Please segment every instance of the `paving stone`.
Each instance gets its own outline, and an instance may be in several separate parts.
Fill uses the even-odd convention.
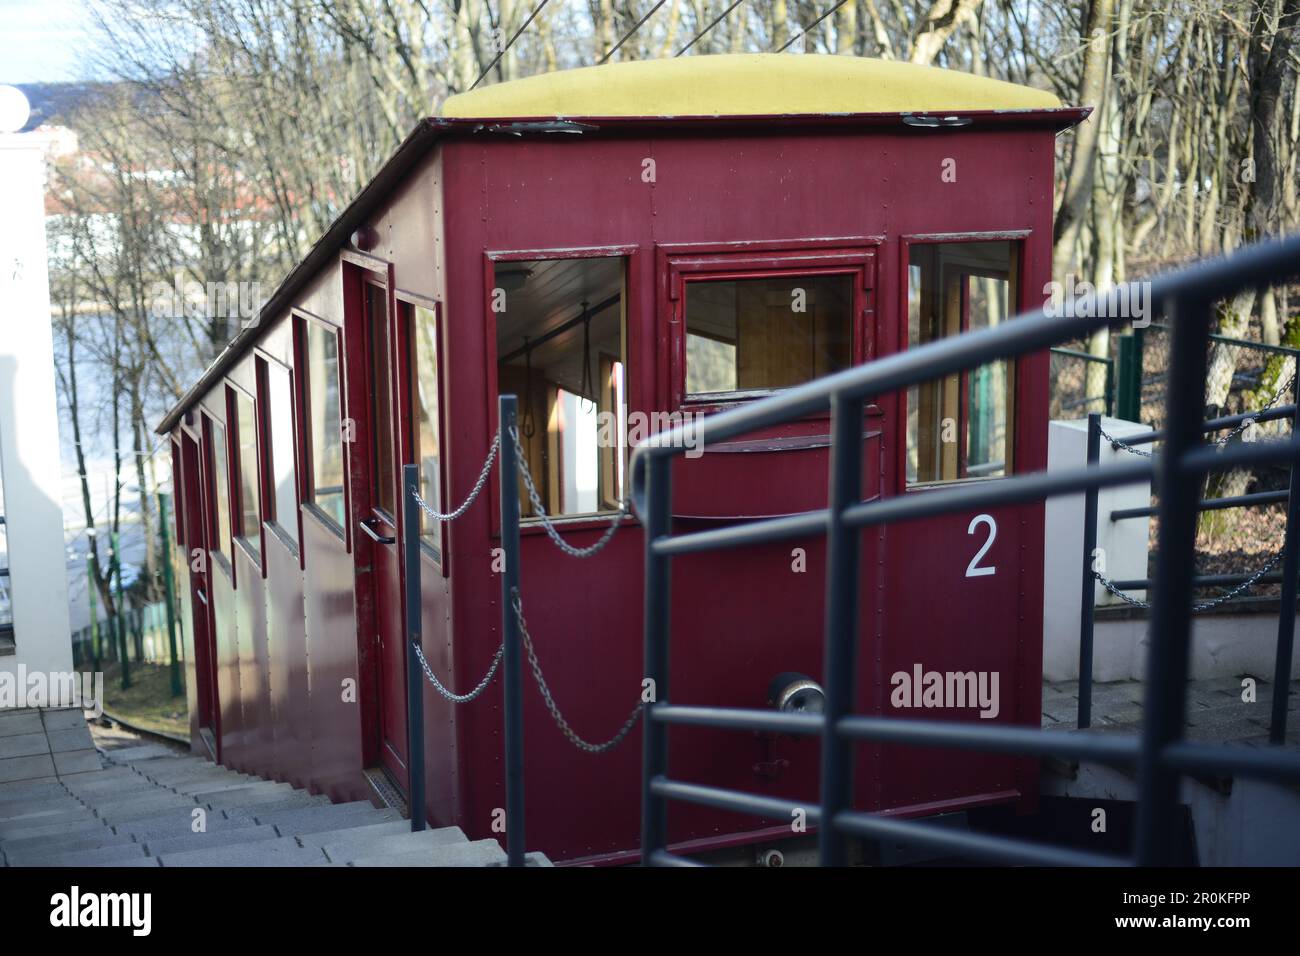
[[[18,734],[0,737],[0,759],[30,756],[49,753],[50,749],[48,740],[43,732],[38,733]]]
[[[0,805],[37,799],[50,796],[62,797],[67,795],[66,788],[55,778],[51,777],[43,780],[30,780],[4,784],[0,785]]]
[[[50,750],[55,753],[82,750],[94,750],[94,744],[88,729],[84,726],[73,729],[54,731],[47,734]]]
[[[16,712],[6,712],[0,713],[0,738],[9,736],[36,733],[44,733],[45,728],[38,712],[34,711]]]
[[[48,732],[86,727],[87,722],[83,711],[78,708],[69,708],[67,709],[45,709],[41,711],[44,729]]]
[[[51,754],[44,754],[0,759],[0,782],[11,782],[50,777],[55,775],[55,765]]]
[[[209,866],[268,866],[273,867],[310,865],[327,859],[319,847],[302,847],[291,837],[162,855],[158,857],[162,867]]]
[[[84,772],[99,769],[102,765],[98,752],[93,749],[53,753],[56,772],[61,775]]]

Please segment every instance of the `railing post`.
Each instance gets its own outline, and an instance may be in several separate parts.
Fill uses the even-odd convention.
[[[403,555],[405,595],[407,694],[407,758],[410,824],[412,831],[420,831],[426,828],[424,744],[423,681],[416,649],[422,645],[422,622],[420,540],[420,512],[416,497],[419,486],[419,465],[406,463],[403,467]]]
[[[1107,357],[1105,367],[1105,414],[1112,417],[1114,413],[1115,391],[1115,364],[1113,359]]]
[[[844,524],[843,511],[861,500],[862,476],[862,399],[837,394],[832,401],[831,444],[828,505],[826,621],[824,664],[825,701],[823,718],[819,857],[821,866],[844,866],[847,862],[847,841],[835,830],[835,815],[851,808],[853,784],[853,744],[837,732],[838,719],[852,713],[855,705],[859,605],[861,532]]]
[[[173,604],[175,592],[172,565],[173,557],[169,533],[168,494],[159,493],[159,515],[165,599],[165,611],[168,639],[171,693],[174,698],[184,693],[177,648],[175,612]]]
[[[1098,489],[1093,485],[1085,493],[1081,587],[1079,661],[1079,671],[1077,727],[1082,730],[1091,726],[1092,683],[1094,651],[1095,581],[1093,566],[1097,535]],[[1100,439],[1100,414],[1090,412],[1088,419],[1086,452],[1088,468],[1096,468],[1099,461]]]
[[[500,449],[499,453],[501,532],[504,566],[502,577],[505,760],[506,782],[506,833],[508,866],[525,866],[525,832],[523,774],[522,672],[519,627],[514,607],[514,596],[519,590],[520,511],[518,487],[518,461],[512,436],[517,422],[517,398],[513,395],[500,395],[499,403]]]
[[[99,672],[101,668],[102,651],[101,646],[97,609],[97,575],[95,549],[96,541],[91,528],[90,547],[87,557],[88,600],[90,617],[90,634],[93,672]]]
[[[1281,744],[1285,742],[1290,677],[1295,629],[1297,576],[1300,571],[1300,551],[1297,547],[1297,537],[1300,533],[1300,467],[1293,460],[1290,470],[1287,515],[1284,537],[1281,587],[1270,734],[1270,743]],[[1300,359],[1297,359],[1293,398],[1296,408],[1293,418],[1292,436],[1300,435]]]
[[[111,543],[113,554],[112,572],[115,576],[115,636],[120,668],[121,685],[122,689],[129,689],[131,685],[128,656],[128,639],[127,635],[128,619],[125,608],[122,580],[122,565],[118,532],[114,531],[111,535]]]
[[[1136,422],[1140,420],[1142,363],[1143,359],[1143,329],[1135,328],[1130,335],[1119,336],[1117,342],[1117,415],[1120,419]]]
[[[643,756],[641,846],[642,865],[648,866],[653,856],[667,847],[667,801],[652,791],[653,782],[667,774],[668,754],[668,726],[653,719],[654,707],[669,702],[669,670],[671,627],[670,602],[670,557],[655,554],[655,541],[671,532],[671,459],[665,455],[651,454],[646,462],[646,512],[643,516],[645,541],[644,640],[644,678],[651,682],[652,696],[643,719]]]
[[[1159,499],[1158,553],[1145,674],[1147,683],[1143,710],[1142,743],[1138,766],[1139,801],[1136,824],[1136,861],[1141,866],[1174,864],[1179,824],[1178,806],[1180,774],[1165,763],[1165,748],[1182,738],[1191,625],[1195,538],[1201,484],[1182,472],[1187,453],[1202,445],[1207,348],[1211,304],[1198,292],[1175,300],[1171,325],[1170,368],[1166,404],[1166,440],[1156,465]]]

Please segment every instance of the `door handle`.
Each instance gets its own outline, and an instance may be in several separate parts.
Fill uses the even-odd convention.
[[[196,595],[202,604],[207,605],[208,603],[207,597],[205,593],[202,589],[196,589]]]
[[[375,521],[374,518],[360,520],[359,524],[362,530],[378,544],[394,544],[397,540],[392,536],[381,535],[371,527],[371,522]]]

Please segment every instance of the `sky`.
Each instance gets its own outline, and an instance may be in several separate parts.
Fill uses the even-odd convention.
[[[0,0],[0,83],[23,83],[54,82],[93,79],[85,75],[84,48],[91,29],[91,19],[85,0]]]

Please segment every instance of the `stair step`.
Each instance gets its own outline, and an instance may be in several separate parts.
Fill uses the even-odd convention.
[[[106,826],[100,826],[94,832],[84,833],[76,833],[64,836],[42,836],[10,841],[0,844],[0,849],[7,853],[16,850],[22,853],[38,848],[47,849],[51,852],[69,852],[95,849],[103,847],[135,842],[129,834],[118,834]]]
[[[53,797],[47,799],[15,802],[0,807],[0,823],[4,823],[52,813],[83,809],[81,804],[72,797],[65,795],[61,798]]]
[[[91,812],[85,809],[70,811],[64,811],[44,816],[26,818],[0,824],[0,841],[6,841],[50,833],[58,833],[61,828],[88,823],[100,825]]]
[[[259,782],[205,796],[201,801],[208,807],[214,809],[236,808],[285,798],[293,792],[293,788],[286,784],[266,782]]]
[[[321,844],[323,851],[330,860],[341,862],[420,851],[429,852],[435,847],[469,844],[465,834],[457,827],[424,830],[416,832],[410,831],[409,824],[406,832],[370,837],[360,840],[347,838],[346,832],[340,837]]]
[[[87,810],[79,823],[71,822],[21,828],[16,828],[10,832],[0,831],[0,845],[7,846],[14,842],[41,837],[87,835],[104,829],[104,824]]]
[[[276,826],[284,835],[296,835],[346,827],[350,823],[357,825],[366,825],[397,820],[401,817],[393,810],[381,810],[362,800],[354,803],[321,805],[298,809],[291,809],[255,815],[257,823]]]
[[[250,826],[224,829],[202,833],[192,833],[182,836],[149,839],[144,843],[150,856],[158,856],[276,839],[280,836],[272,826]]]
[[[140,844],[128,843],[97,848],[71,851],[55,851],[45,850],[41,852],[29,851],[23,854],[6,853],[9,866],[14,867],[34,866],[51,867],[72,867],[115,866],[128,859],[145,857],[144,849]]]
[[[145,842],[151,839],[163,839],[183,836],[194,832],[193,827],[194,822],[193,809],[179,812],[172,811],[154,816],[126,822],[114,827],[117,832],[133,834],[138,841]],[[206,811],[205,829],[209,833],[253,826],[252,821],[244,817],[229,818],[218,812]]]
[[[158,797],[150,797],[137,802],[111,806],[102,810],[97,810],[97,814],[106,824],[116,827],[138,820],[147,820],[170,811],[182,811],[190,813],[198,806],[193,802],[177,795]]]
[[[230,774],[226,775],[213,775],[209,778],[164,785],[179,793],[197,797],[204,795],[244,788],[258,782],[255,778],[251,778],[241,775]]]
[[[459,843],[364,856],[351,861],[353,866],[364,867],[483,867],[502,862],[507,858],[505,852],[495,840],[485,839],[466,843]]]
[[[331,843],[343,844],[348,843],[362,844],[385,837],[411,832],[409,821],[401,819],[378,823],[374,823],[296,834],[300,842],[306,846],[324,846]],[[442,828],[448,830],[459,830],[459,828]]]
[[[176,749],[158,744],[144,744],[137,746],[118,749],[111,752],[107,757],[114,763],[131,763],[159,758],[170,758],[176,755]]]
[[[305,866],[326,860],[320,847],[303,848],[293,837],[282,837],[277,839],[162,855],[158,858],[162,867],[209,866],[234,866],[238,867],[257,866]]]
[[[103,809],[157,799],[176,799],[182,796],[163,788],[148,785],[138,788],[116,790],[104,793],[78,795],[79,799],[84,803],[98,809]]]
[[[65,796],[67,792],[60,782],[21,781],[16,784],[0,785],[0,807],[13,803],[23,802],[56,796]]]

